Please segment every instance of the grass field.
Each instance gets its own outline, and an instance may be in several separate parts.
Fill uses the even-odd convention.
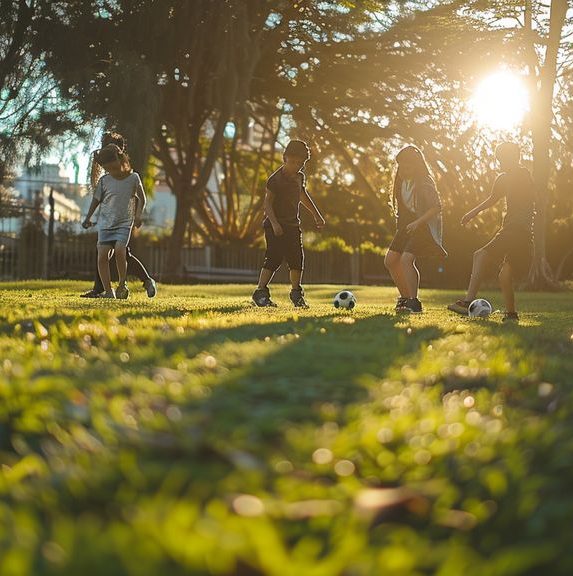
[[[571,531],[573,512],[573,303],[572,293],[523,295],[521,324],[502,325],[500,313],[487,320],[460,319],[444,309],[458,293],[424,291],[425,315],[397,318],[392,288],[355,288],[359,307],[351,314],[331,307],[335,286],[308,287],[311,310],[295,312],[287,301],[287,286],[274,287],[278,310],[254,309],[249,306],[250,286],[161,286],[158,298],[150,300],[133,284],[129,301],[87,301],[77,298],[85,283],[0,283],[0,572],[1,576],[92,575],[174,576],[193,574],[304,576],[572,574]],[[496,308],[501,304],[499,293],[486,293]]]

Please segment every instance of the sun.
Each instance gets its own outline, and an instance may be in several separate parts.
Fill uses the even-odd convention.
[[[519,76],[509,71],[502,70],[484,78],[478,85],[470,101],[470,105],[474,117],[479,125],[498,131],[511,130],[517,128],[521,123],[525,114],[529,108],[529,95],[525,85]]]

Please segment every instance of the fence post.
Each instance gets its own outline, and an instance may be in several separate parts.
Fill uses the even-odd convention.
[[[52,275],[54,262],[54,216],[55,208],[54,210],[55,203],[53,195],[54,189],[50,188],[49,198],[48,198],[50,210],[49,213],[48,234],[47,243],[47,257],[45,258],[43,274],[44,278],[50,279]]]
[[[350,255],[351,284],[356,285],[360,284],[360,254],[359,250],[354,250]]]

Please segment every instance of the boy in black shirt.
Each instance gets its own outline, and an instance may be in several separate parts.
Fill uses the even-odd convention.
[[[299,212],[300,203],[312,213],[317,228],[321,228],[326,224],[322,216],[306,190],[303,168],[310,157],[310,150],[305,142],[298,140],[291,140],[283,153],[283,165],[271,175],[267,182],[264,206],[266,216],[263,223],[267,249],[257,288],[252,295],[253,304],[260,307],[277,306],[271,299],[268,285],[277,269],[281,266],[284,259],[288,262],[291,285],[290,298],[295,307],[304,308],[308,307],[304,297],[304,291],[301,285],[304,257]]]
[[[533,222],[535,195],[534,185],[529,171],[520,164],[520,150],[517,144],[505,141],[496,148],[496,157],[503,172],[497,177],[490,195],[486,200],[462,217],[461,224],[465,225],[482,211],[491,207],[505,196],[506,200],[506,212],[502,226],[490,242],[474,253],[472,273],[465,299],[459,300],[448,306],[448,310],[467,316],[469,305],[476,297],[485,269],[489,262],[497,262],[501,264],[498,275],[506,309],[503,320],[519,320],[515,307],[515,299],[513,281],[528,273],[533,251]]]

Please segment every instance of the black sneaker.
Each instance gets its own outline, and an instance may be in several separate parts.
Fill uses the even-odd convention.
[[[304,292],[303,288],[299,286],[300,287],[291,289],[289,296],[291,300],[295,307],[300,308],[309,308],[309,307],[305,300],[304,296]]]
[[[252,298],[252,302],[254,306],[261,307],[276,307],[277,305],[271,300],[270,295],[270,291],[268,287],[258,288],[253,292]]]
[[[103,295],[103,291],[101,292],[96,291],[95,289],[92,289],[80,295],[81,298],[99,298],[102,293]]]
[[[503,322],[510,321],[519,321],[519,316],[517,312],[504,312],[502,319]]]
[[[155,280],[153,278],[149,277],[143,283],[143,285],[149,298],[154,298],[157,293],[157,288]]]
[[[397,300],[395,308],[395,311],[400,311],[400,310],[406,303],[408,299],[409,298],[403,297],[398,297]]]
[[[129,289],[126,283],[125,282],[123,283],[118,285],[118,286],[115,293],[116,295],[116,299],[128,299],[129,295]]]
[[[461,315],[468,316],[468,311],[471,301],[460,299],[455,302],[447,306],[447,309]]]
[[[400,311],[408,312],[413,313],[422,313],[422,304],[418,298],[408,298],[404,304],[399,310]]]

